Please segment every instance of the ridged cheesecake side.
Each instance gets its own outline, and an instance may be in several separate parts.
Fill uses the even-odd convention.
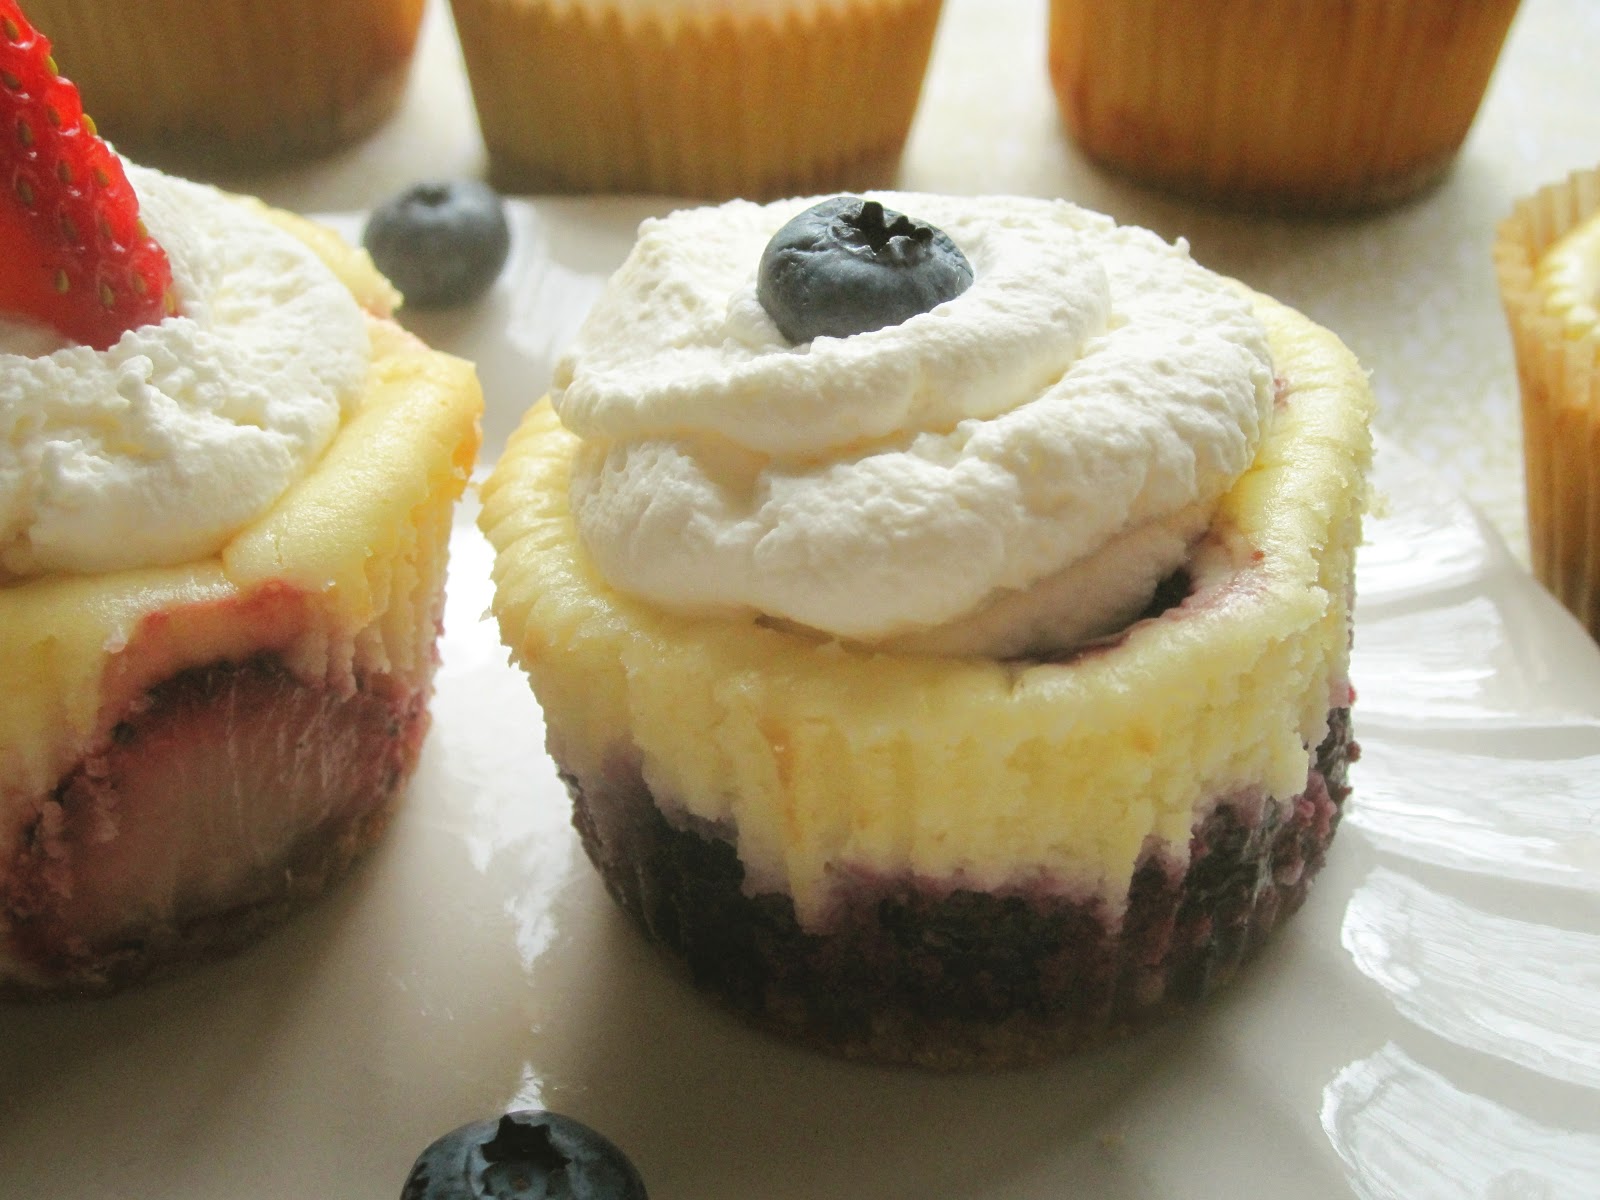
[[[285,214],[270,214],[320,252],[369,311],[374,360],[362,402],[314,470],[212,559],[180,566],[89,576],[44,576],[0,586],[0,860],[0,991],[99,990],[209,949],[229,947],[335,874],[375,835],[411,770],[426,724],[452,514],[476,456],[481,393],[471,364],[431,351],[386,318],[395,295],[366,259],[326,231]]]
[[[575,536],[565,497],[574,441],[543,403],[531,413],[485,487],[482,526],[497,550],[495,611],[514,658],[527,672],[545,713],[550,751],[574,793],[586,846],[619,897],[658,939],[683,952],[686,921],[728,923],[726,946],[756,941],[811,946],[812,963],[833,962],[788,991],[779,962],[736,1003],[762,1020],[827,1043],[831,1036],[816,1004],[851,978],[841,933],[870,906],[910,887],[916,905],[972,896],[1014,896],[1025,908],[1075,906],[1076,917],[1115,941],[1142,870],[1181,882],[1219,834],[1213,814],[1245,831],[1228,842],[1259,890],[1273,880],[1273,831],[1299,824],[1281,862],[1287,909],[1297,904],[1331,834],[1350,750],[1344,721],[1354,563],[1364,502],[1372,397],[1360,366],[1335,337],[1268,298],[1256,298],[1279,376],[1279,409],[1256,463],[1225,498],[1183,601],[1105,644],[1054,662],[1005,662],[881,654],[743,620],[674,616],[613,592],[593,573]],[[916,1040],[916,1000],[884,1037],[862,1034],[846,1051],[940,1063],[1014,1061],[1042,1043],[1041,1027],[1007,1043],[992,1012],[966,1046]],[[688,867],[677,837],[730,851],[721,866]],[[949,981],[960,966],[941,961],[924,967]],[[658,828],[641,819],[640,796],[661,818]],[[1213,856],[1206,871],[1229,871]]]

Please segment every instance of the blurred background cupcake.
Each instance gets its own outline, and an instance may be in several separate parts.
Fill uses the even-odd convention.
[[[381,124],[397,107],[406,83],[425,0],[224,0],[144,0],[134,5],[105,0],[28,0],[28,15],[56,44],[72,46],[70,72],[100,130],[119,150],[148,163],[204,174],[205,166],[258,166],[315,156],[355,141]]]
[[[918,99],[940,10],[940,0],[451,0],[494,183],[504,190],[634,192],[718,198],[774,196],[881,185],[894,174]]]
[[[1520,201],[1498,230],[1493,254],[1513,343],[1522,401],[1530,550],[1536,576],[1600,638],[1600,169],[1579,172]]]
[[[1067,130],[1086,155],[1114,171],[1170,191],[1243,208],[1277,211],[1343,211],[1380,206],[1413,196],[1441,178],[1453,160],[1477,112],[1519,0],[1050,0],[1049,69]]]

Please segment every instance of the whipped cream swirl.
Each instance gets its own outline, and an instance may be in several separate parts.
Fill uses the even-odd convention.
[[[615,587],[681,612],[759,615],[835,637],[909,650],[998,655],[1067,647],[1114,630],[1137,614],[1208,526],[1217,501],[1252,462],[1272,410],[1272,371],[1265,333],[1238,286],[1194,264],[1185,248],[1061,201],[879,194],[877,200],[945,229],[971,261],[976,279],[964,294],[899,325],[856,336],[789,345],[756,300],[755,275],[765,241],[810,200],[697,208],[649,222],[557,368],[552,398],[563,423],[583,438],[570,493],[580,537],[602,575]]]
[[[0,579],[49,572],[96,572],[190,562],[215,553],[240,529],[265,512],[319,458],[364,388],[370,354],[365,317],[349,291],[306,246],[244,205],[213,189],[129,165],[128,174],[141,203],[141,215],[171,260],[179,314],[130,332],[105,351],[66,342],[48,330],[17,321],[0,321]]]

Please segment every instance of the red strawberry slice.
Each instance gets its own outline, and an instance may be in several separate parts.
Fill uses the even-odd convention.
[[[136,700],[101,751],[81,761],[22,832],[18,859],[0,866],[0,954],[10,950],[49,980],[82,991],[114,987],[182,960],[232,951],[320,892],[377,838],[414,767],[428,722],[426,681],[368,675],[351,696],[303,682],[270,653],[238,664],[222,662],[180,673]]]
[[[76,86],[58,74],[47,39],[32,27],[14,0],[0,0],[0,217],[0,311],[46,324],[68,338],[102,349],[116,342],[126,330],[157,322],[174,310],[171,270],[165,253],[139,221],[137,198],[116,155],[96,133],[92,120],[84,113]]]

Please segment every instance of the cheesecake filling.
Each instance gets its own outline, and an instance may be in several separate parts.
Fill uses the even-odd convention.
[[[1562,321],[1570,336],[1579,336],[1600,327],[1600,214],[1576,225],[1545,251],[1538,261],[1535,273],[1535,285],[1542,295],[1547,312]]]
[[[366,318],[352,293],[310,248],[240,202],[211,188],[129,164],[143,219],[171,260],[178,312],[157,324],[130,330],[106,351],[64,342],[51,331],[14,320],[0,320],[0,581],[57,572],[91,573],[188,563],[208,556],[268,509],[317,462],[362,395],[371,356]]]
[[[759,619],[898,652],[1004,657],[1069,647],[1118,629],[1138,614],[1211,524],[1219,500],[1253,462],[1273,415],[1273,378],[1265,330],[1236,286],[1193,263],[1185,247],[1061,202],[992,197],[980,201],[886,193],[874,198],[944,229],[973,264],[974,282],[963,294],[892,327],[790,344],[757,300],[756,269],[767,239],[810,201],[723,204],[645,222],[636,245],[557,368],[551,397],[562,422],[583,440],[571,481],[571,507],[582,543],[610,585],[674,612]]]

